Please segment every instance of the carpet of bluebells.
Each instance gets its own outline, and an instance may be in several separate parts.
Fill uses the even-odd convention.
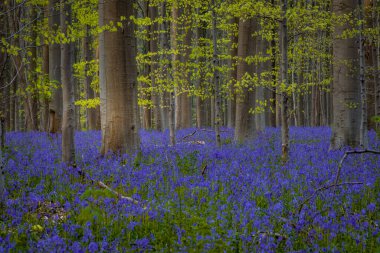
[[[338,166],[345,151],[328,151],[331,132],[329,128],[291,128],[291,145],[289,162],[283,166],[281,161],[280,129],[268,129],[245,144],[234,144],[232,129],[222,129],[223,148],[216,148],[213,131],[189,129],[177,131],[178,144],[174,147],[168,146],[169,132],[141,131],[142,151],[133,155],[99,157],[100,132],[76,132],[76,168],[67,168],[60,163],[60,137],[38,132],[28,133],[8,133],[4,155],[7,202],[0,212],[0,252],[216,252],[380,252],[380,162],[378,154],[350,154],[344,162],[339,182],[357,182],[362,184],[347,184],[316,191],[320,187],[333,184]],[[97,187],[89,178],[102,181],[124,196],[129,196],[139,200],[138,204],[120,198],[109,191]],[[380,151],[380,144],[375,133],[370,132],[370,147]],[[86,171],[87,176],[79,176],[78,170]]]

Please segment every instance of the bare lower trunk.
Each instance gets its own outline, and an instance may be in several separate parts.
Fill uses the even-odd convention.
[[[360,143],[360,121],[361,117],[360,102],[360,87],[358,84],[358,71],[353,70],[351,66],[357,66],[358,53],[357,46],[355,42],[355,38],[339,38],[344,31],[348,29],[352,29],[348,23],[344,23],[346,24],[337,26],[334,33],[333,54],[333,80],[333,118],[332,135],[330,149],[339,149],[345,146],[350,146],[357,147]],[[349,15],[356,7],[355,1],[335,0],[333,2],[333,10],[336,15]]]
[[[61,60],[61,52],[59,44],[54,43],[49,45],[49,76],[50,82],[56,86],[53,91],[52,96],[51,102],[49,106],[50,110],[50,118],[49,123],[50,129],[48,130],[52,133],[60,132],[62,123],[62,100],[61,75],[61,66],[60,68]],[[59,10],[57,10],[57,6],[59,6],[59,0],[50,0],[49,5],[49,11],[50,9],[49,18],[49,23],[50,29],[56,30],[59,29],[60,21],[60,17]]]
[[[212,13],[213,19],[212,25],[213,51],[213,64],[214,70],[213,77],[215,92],[215,129],[216,141],[217,147],[221,147],[221,138],[220,134],[221,118],[220,111],[221,103],[221,99],[219,83],[220,78],[218,69],[217,68],[219,65],[218,57],[217,42],[217,28],[216,26],[217,18],[215,10],[213,9]],[[212,0],[212,4],[215,8],[215,0]]]
[[[281,80],[283,84],[285,84],[286,89],[289,85],[288,74],[288,36],[287,23],[287,19],[285,15],[287,10],[287,0],[282,0],[282,9],[283,19],[281,23]],[[289,114],[288,110],[289,105],[288,96],[286,91],[282,91],[281,98],[281,131],[282,153],[282,161],[287,163],[289,155]]]
[[[365,66],[364,37],[363,33],[364,31],[364,27],[363,23],[364,15],[364,11],[363,0],[358,0],[359,14],[359,23],[360,21],[359,30],[359,79],[360,83],[361,103],[361,111],[360,134],[360,146],[365,149],[369,148],[368,147],[368,133],[367,112],[367,89],[365,79]]]
[[[5,121],[3,117],[1,115],[0,117],[0,208],[4,208],[6,201],[5,186],[4,165],[3,156],[3,152],[5,145]]]
[[[106,154],[109,152],[132,153],[139,149],[139,140],[138,131],[140,126],[138,117],[137,98],[137,84],[136,49],[136,43],[134,35],[134,26],[129,17],[133,15],[133,0],[123,0],[105,1],[101,0],[99,7],[99,22],[101,26],[110,22],[123,22],[123,28],[113,32],[105,31],[100,34],[99,43],[99,55],[100,63],[99,67],[100,75],[101,119],[102,123],[102,144],[101,153]],[[119,16],[125,16],[128,20],[121,21]]]
[[[252,31],[253,33],[254,22],[252,19],[246,20],[241,19],[239,22],[238,56],[239,58],[237,65],[237,80],[241,86],[238,91],[236,97],[236,115],[235,130],[234,139],[239,142],[243,142],[250,134],[249,131],[250,121],[251,115],[249,115],[250,98],[249,94],[248,87],[244,87],[244,76],[247,74],[252,75],[252,66],[250,66],[245,62],[245,58],[254,52],[251,37]]]
[[[75,162],[75,149],[74,142],[75,120],[74,95],[74,85],[72,81],[72,72],[71,59],[73,52],[73,44],[69,42],[61,45],[61,72],[63,104],[62,131],[62,160],[65,164],[69,165],[73,165]],[[70,19],[70,6],[64,1],[66,0],[61,0],[61,30],[63,34],[66,34],[67,32],[68,23]]]

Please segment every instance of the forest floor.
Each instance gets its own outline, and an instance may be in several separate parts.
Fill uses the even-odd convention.
[[[141,153],[131,155],[99,157],[100,132],[76,132],[76,168],[67,168],[60,163],[60,137],[37,132],[29,133],[12,132],[7,134],[4,156],[7,199],[5,207],[0,210],[0,252],[172,252],[380,252],[380,156],[373,154],[354,154],[346,157],[337,181],[336,174],[345,151],[328,151],[331,132],[329,128],[291,128],[290,160],[284,166],[281,161],[280,129],[268,129],[247,143],[239,145],[233,142],[233,131],[227,128],[222,131],[222,148],[217,148],[214,141],[214,132],[206,130],[186,129],[177,132],[178,146],[169,147],[169,132],[141,131],[142,147]],[[374,132],[370,132],[370,149],[380,150],[380,142]],[[120,195],[99,187],[98,181],[102,181]],[[131,197],[139,203],[123,199],[121,195]]]

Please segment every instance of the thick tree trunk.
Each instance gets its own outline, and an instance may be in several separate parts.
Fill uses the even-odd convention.
[[[100,63],[99,67],[100,81],[101,112],[102,130],[102,145],[101,152],[103,155],[110,152],[131,153],[139,149],[139,138],[138,133],[139,127],[137,101],[137,85],[136,50],[136,41],[134,35],[134,26],[129,17],[134,15],[133,0],[101,0],[99,6],[99,21],[100,25],[104,25],[110,22],[123,22],[123,28],[116,31],[105,31],[100,34],[99,43],[99,53]],[[128,18],[124,21],[120,20],[121,15]]]
[[[75,162],[75,149],[74,142],[75,120],[74,95],[74,85],[72,81],[72,72],[71,59],[73,52],[73,46],[72,42],[68,42],[61,44],[61,73],[63,104],[62,131],[62,161],[67,165],[73,165]],[[65,0],[61,0],[61,10],[60,15],[61,27],[61,31],[63,34],[67,34],[68,23],[70,22],[70,15],[71,9],[69,5]]]
[[[245,58],[251,54],[253,50],[253,45],[251,37],[253,32],[254,22],[252,19],[246,20],[240,19],[239,23],[238,42],[238,52],[237,75],[237,80],[241,86],[237,92],[236,99],[236,113],[235,132],[234,137],[235,141],[242,142],[250,135],[249,130],[251,114],[250,116],[249,114],[250,101],[249,90],[246,83],[245,85],[244,77],[246,74],[252,75],[251,67],[246,63]]]
[[[61,74],[61,70],[60,66],[61,62],[61,54],[60,45],[56,43],[51,43],[49,46],[49,76],[50,82],[55,84],[56,88],[53,90],[52,97],[49,107],[50,108],[49,131],[52,133],[60,132],[62,123],[62,101]],[[49,18],[49,23],[50,29],[55,30],[59,30],[60,20],[60,13],[57,7],[59,4],[59,0],[49,0],[49,11],[50,9]]]
[[[349,23],[336,26],[334,33],[333,52],[333,94],[333,120],[332,135],[330,149],[339,149],[345,146],[357,147],[360,143],[360,121],[361,117],[360,102],[360,89],[357,70],[351,68],[357,66],[358,50],[355,42],[356,38],[341,38],[343,32],[348,29],[352,29]],[[351,14],[357,6],[356,0],[333,0],[333,11],[338,16]]]

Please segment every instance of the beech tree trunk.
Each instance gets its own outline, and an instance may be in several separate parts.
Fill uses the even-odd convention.
[[[169,123],[170,141],[170,145],[173,146],[176,144],[175,135],[175,129],[181,128],[180,124],[179,109],[180,103],[178,95],[176,91],[178,90],[178,66],[177,68],[178,62],[178,55],[176,52],[177,48],[178,18],[178,7],[175,1],[172,4],[172,11],[171,9],[172,19],[171,30],[170,34],[171,48],[173,52],[172,55],[172,69],[173,91],[171,90],[169,104],[170,102],[169,113]]]
[[[342,33],[348,29],[353,29],[348,22],[336,27],[334,32],[333,51],[333,88],[332,92],[333,98],[333,118],[332,135],[330,149],[339,149],[345,146],[350,146],[354,147],[359,146],[360,142],[361,109],[360,88],[358,77],[358,71],[352,68],[358,65],[358,49],[355,40],[358,38],[342,38]],[[356,0],[333,0],[333,11],[338,16],[351,14],[356,9],[357,5]]]
[[[157,6],[149,6],[148,10],[149,16],[153,23],[149,28],[150,34],[150,53],[153,55],[151,56],[150,73],[151,85],[153,89],[152,95],[153,109],[153,124],[154,128],[160,131],[162,130],[162,123],[160,110],[161,110],[160,100],[160,96],[156,82],[157,69],[158,59],[158,54],[157,56],[158,50],[158,22],[154,20],[158,17],[158,10]]]
[[[360,146],[365,149],[369,148],[368,147],[368,133],[367,110],[367,88],[365,80],[365,53],[364,44],[365,42],[363,33],[364,31],[364,24],[363,26],[364,18],[364,7],[363,0],[358,0],[359,16],[359,46],[359,74],[361,102],[361,111],[360,134]]]
[[[131,153],[137,151],[140,145],[138,133],[139,127],[137,100],[137,84],[136,49],[136,42],[134,34],[134,26],[129,17],[134,15],[133,0],[100,0],[99,9],[99,23],[101,26],[107,24],[112,21],[113,23],[122,22],[123,29],[120,28],[116,31],[105,31],[100,34],[99,41],[99,62],[101,110],[102,134],[102,141],[101,154],[106,154],[110,152]],[[127,17],[127,20],[120,20],[121,16]]]
[[[281,82],[284,84],[286,89],[289,86],[288,69],[288,38],[287,21],[286,14],[288,5],[287,0],[282,0],[282,11],[283,19],[281,23],[280,28],[281,40],[280,38],[281,46]],[[281,131],[282,153],[282,161],[287,163],[289,155],[289,105],[288,96],[286,90],[281,92]]]
[[[239,19],[238,46],[238,52],[237,75],[237,80],[241,86],[237,92],[236,99],[236,113],[235,130],[234,137],[235,141],[242,142],[250,135],[249,130],[251,114],[249,116],[250,98],[249,93],[247,85],[248,84],[244,84],[244,77],[247,73],[252,75],[251,67],[246,63],[245,58],[251,54],[253,45],[252,40],[253,25],[254,21],[251,19],[247,20]]]
[[[4,169],[3,152],[5,145],[5,120],[3,116],[1,114],[0,117],[0,208],[4,208],[5,206],[6,201],[5,184],[5,178],[4,173],[5,175]]]
[[[229,90],[229,97],[227,100],[227,126],[231,128],[235,128],[236,108],[236,100],[235,89],[234,85],[235,85],[237,79],[237,75],[236,58],[238,53],[237,48],[238,40],[238,36],[236,36],[232,31],[230,38],[231,42],[230,49],[230,55],[231,59],[229,61],[229,83],[230,81]],[[238,18],[232,18],[229,23],[238,26],[239,20]]]
[[[218,55],[217,44],[217,25],[216,27],[217,18],[215,10],[216,6],[215,5],[215,0],[212,0],[212,4],[213,8],[212,13],[212,27],[213,49],[213,65],[214,69],[213,74],[213,80],[215,92],[214,97],[215,95],[215,131],[216,141],[217,147],[221,147],[221,138],[220,133],[221,119],[221,115],[220,110],[221,104],[220,83],[219,85],[220,80],[220,77],[218,69],[217,69],[219,65]]]
[[[53,91],[51,101],[49,107],[49,132],[54,133],[61,132],[62,118],[62,100],[61,73],[61,66],[60,68],[61,61],[61,54],[60,45],[56,43],[51,43],[49,46],[49,76],[50,82],[55,84],[57,86]],[[49,11],[50,9],[49,18],[49,26],[51,30],[58,31],[60,24],[60,12],[57,6],[59,6],[59,0],[49,0]]]
[[[74,142],[75,120],[74,95],[74,85],[72,81],[72,70],[71,59],[73,52],[73,46],[74,46],[72,42],[61,43],[61,72],[63,104],[62,129],[62,160],[65,164],[69,165],[73,165],[75,162],[75,149]],[[60,4],[61,4],[60,20],[61,26],[61,32],[66,35],[67,34],[68,24],[70,21],[70,16],[71,9],[69,5],[66,0],[61,0]]]

